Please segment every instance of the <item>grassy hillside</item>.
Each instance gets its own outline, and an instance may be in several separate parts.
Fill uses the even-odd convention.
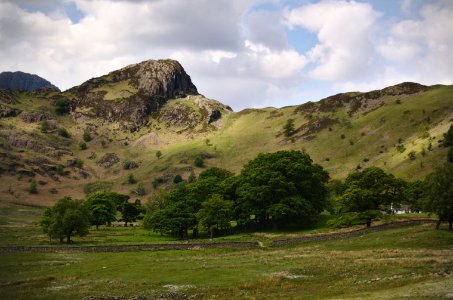
[[[404,84],[375,92],[339,94],[317,102],[282,108],[248,109],[234,113],[221,103],[199,96],[190,96],[180,99],[170,100],[156,112],[149,115],[147,122],[137,130],[132,132],[124,127],[121,120],[111,121],[96,117],[91,110],[85,107],[76,107],[70,115],[55,115],[55,100],[62,96],[71,99],[72,94],[49,91],[29,93],[23,92],[11,92],[15,101],[7,101],[2,97],[2,105],[17,111],[17,116],[0,117],[0,158],[1,178],[0,197],[2,201],[49,205],[64,195],[83,197],[85,184],[99,181],[108,182],[113,190],[130,194],[137,186],[124,183],[128,174],[132,172],[137,180],[143,182],[148,196],[154,191],[153,182],[159,186],[169,186],[177,173],[187,179],[192,172],[197,174],[204,169],[193,166],[196,156],[203,156],[206,167],[219,166],[237,173],[246,162],[262,152],[270,152],[285,149],[306,150],[315,162],[325,167],[333,178],[342,179],[357,168],[377,166],[406,179],[421,179],[445,160],[446,150],[438,144],[453,120],[453,86],[435,86],[413,91],[404,90]],[[126,92],[135,92],[122,81],[115,85],[108,83],[95,88],[104,93],[104,102],[113,103]],[[50,130],[46,133],[41,132],[39,121],[30,121],[29,112],[41,114],[49,120]],[[114,153],[120,161],[105,169],[97,163],[106,153]],[[288,119],[294,119],[295,133],[290,137],[284,137],[282,130]],[[30,172],[34,172],[34,178],[38,183],[38,194],[32,195],[27,192],[31,178]],[[85,131],[90,132],[92,140],[86,143],[89,149],[81,150],[79,146]],[[65,138],[58,135],[58,127],[65,127],[72,137]],[[83,161],[82,169],[70,165],[68,160],[79,159]],[[123,169],[124,161],[134,161],[138,167],[133,169]],[[65,174],[55,174],[55,168],[59,163],[64,166]],[[212,119],[214,110],[219,112],[218,118]],[[161,151],[162,157],[156,158],[157,151]]]

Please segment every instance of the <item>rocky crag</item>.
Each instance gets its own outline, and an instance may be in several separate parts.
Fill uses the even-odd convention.
[[[18,72],[4,72],[0,73],[0,89],[11,89],[28,91],[32,91],[44,88],[49,88],[57,91],[61,91],[57,87],[45,79],[40,77],[37,75],[16,71]]]
[[[197,88],[192,82],[190,77],[179,63],[173,60],[149,60],[140,63],[131,65],[103,76],[91,79],[84,83],[65,92],[62,96],[71,100],[71,105],[76,118],[83,114],[93,117],[98,117],[109,122],[122,122],[122,127],[134,131],[138,130],[147,120],[147,118],[151,113],[156,112],[170,99],[183,98],[189,95],[198,95]]]

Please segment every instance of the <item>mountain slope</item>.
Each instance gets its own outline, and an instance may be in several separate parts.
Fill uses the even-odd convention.
[[[453,86],[424,86],[413,83],[404,83],[381,90],[364,93],[348,93],[332,96],[317,102],[282,108],[248,109],[235,113],[226,105],[200,95],[178,62],[170,61],[146,61],[88,81],[63,93],[47,90],[32,92],[0,90],[0,200],[38,204],[48,204],[65,195],[84,197],[84,188],[96,186],[130,194],[136,185],[125,184],[127,175],[133,173],[135,178],[143,183],[148,196],[157,188],[171,185],[174,177],[179,174],[186,180],[192,173],[197,174],[204,169],[194,166],[195,157],[203,158],[206,167],[219,166],[237,173],[245,163],[261,152],[270,152],[285,149],[307,150],[315,162],[328,169],[332,178],[342,179],[357,168],[377,166],[406,179],[421,179],[445,160],[446,150],[439,143],[453,120]],[[67,101],[71,113],[62,115],[55,113],[57,101]],[[283,133],[283,126],[291,118],[295,125],[295,133],[287,138]],[[38,183],[38,195],[32,195],[26,191],[33,177]],[[88,149],[84,150],[80,147],[84,134],[89,133],[91,140],[86,143]],[[48,125],[48,132],[42,132],[40,122],[46,118]],[[61,126],[67,130],[71,137],[61,136]],[[155,156],[159,150],[163,157]]]
[[[59,89],[48,81],[47,80],[36,75],[18,71],[16,72],[4,72],[0,73],[0,89],[10,89],[30,91],[36,90],[44,88],[48,88],[59,91]]]

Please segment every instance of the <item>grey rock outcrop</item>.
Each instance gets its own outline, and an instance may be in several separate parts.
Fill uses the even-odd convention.
[[[149,60],[137,64],[131,65],[101,77],[91,79],[81,85],[67,91],[76,96],[73,104],[77,107],[81,107],[88,108],[96,116],[110,122],[120,122],[124,123],[124,127],[132,131],[136,130],[146,122],[148,117],[152,112],[156,112],[163,104],[170,99],[185,97],[187,95],[198,95],[197,89],[192,82],[190,77],[179,63],[173,60]]]
[[[97,161],[97,164],[102,167],[105,168],[109,168],[120,161],[119,157],[114,153],[106,153],[101,159]]]

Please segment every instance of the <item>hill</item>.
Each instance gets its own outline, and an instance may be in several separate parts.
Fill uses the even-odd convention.
[[[18,72],[4,72],[0,73],[0,89],[10,89],[19,90],[32,91],[44,88],[49,88],[54,90],[61,91],[57,87],[45,79],[40,77],[37,75],[16,71]]]
[[[143,183],[148,197],[156,188],[171,185],[174,177],[179,174],[185,179],[204,170],[194,165],[195,158],[202,157],[205,167],[218,166],[238,173],[243,164],[260,153],[288,149],[306,150],[314,161],[328,170],[332,178],[341,179],[356,169],[371,166],[378,166],[406,179],[421,179],[445,160],[446,150],[441,145],[440,141],[453,120],[453,86],[425,86],[414,83],[404,83],[380,90],[363,93],[354,92],[335,95],[319,101],[281,108],[248,109],[238,112],[219,102],[200,95],[189,76],[178,62],[170,60],[151,60],[123,68],[100,77],[91,79],[81,85],[61,93],[53,90],[26,91],[0,90],[0,174],[1,178],[0,199],[12,202],[24,202],[47,206],[66,194],[82,198],[85,192],[98,188],[109,189],[130,194],[136,185],[125,184],[127,175],[133,173],[135,178]],[[294,132],[288,138],[283,132],[283,128],[290,118],[294,123]],[[38,184],[38,194],[32,196],[27,190],[33,177]],[[42,132],[42,120],[46,120],[48,129]],[[87,150],[80,146],[85,137]],[[61,127],[68,131],[66,137]],[[155,156],[160,150],[162,157]]]

